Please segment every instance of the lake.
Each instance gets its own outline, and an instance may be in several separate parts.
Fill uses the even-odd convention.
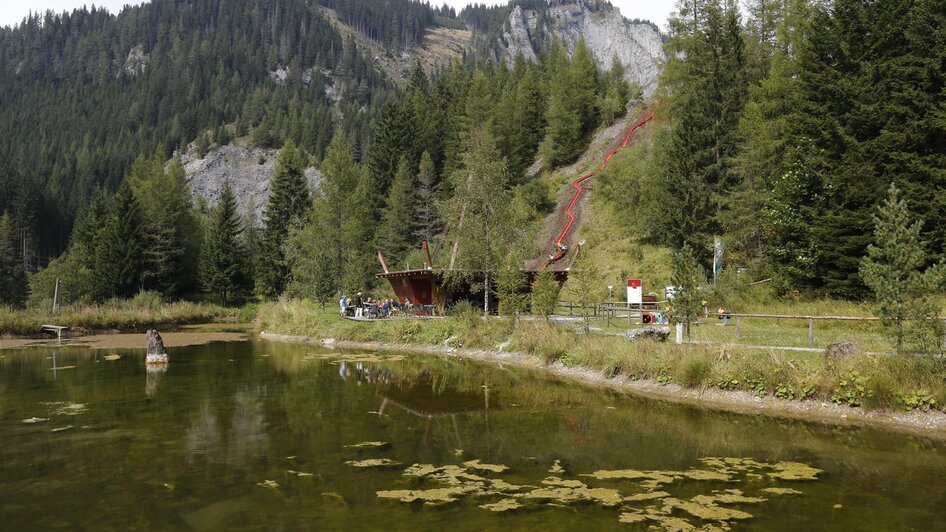
[[[643,529],[647,527],[788,530],[822,529],[871,530],[946,529],[946,447],[943,443],[893,433],[705,411],[564,382],[536,372],[439,357],[332,351],[303,345],[245,341],[172,348],[166,372],[145,371],[144,350],[34,347],[0,351],[0,529],[323,530]]]

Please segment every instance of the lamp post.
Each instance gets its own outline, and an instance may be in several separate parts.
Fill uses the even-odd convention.
[[[609,296],[609,305],[607,313],[607,326],[610,327],[611,315],[613,308],[613,286],[608,284]]]

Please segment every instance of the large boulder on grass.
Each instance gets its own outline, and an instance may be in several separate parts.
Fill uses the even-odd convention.
[[[627,330],[626,337],[628,341],[648,340],[658,342],[665,342],[669,338],[671,331],[669,327],[644,327],[646,328],[631,329]]]
[[[858,345],[852,342],[839,342],[828,345],[824,352],[825,358],[832,359],[846,358],[858,355],[861,351]]]

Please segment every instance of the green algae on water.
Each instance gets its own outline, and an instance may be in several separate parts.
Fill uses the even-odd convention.
[[[782,480],[817,480],[817,476],[824,471],[808,465],[796,462],[780,462],[772,466],[776,471],[768,473],[770,477]]]
[[[395,467],[402,464],[400,462],[385,458],[379,458],[377,459],[353,460],[344,462],[346,464],[354,467],[365,468],[384,468]]]
[[[463,465],[470,469],[480,470],[494,472],[498,473],[503,472],[509,469],[509,467],[504,465],[493,464],[483,463],[478,459],[470,461],[464,462]]]
[[[491,503],[478,506],[480,507],[495,512],[503,512],[518,509],[522,507],[520,503],[514,499],[510,499],[506,498],[494,503]]]
[[[361,443],[346,445],[343,447],[351,449],[379,449],[388,447],[391,445],[387,442],[379,441],[367,441]]]
[[[560,460],[555,460],[553,464],[548,471],[550,473],[557,474],[561,474],[565,472],[565,470],[561,465],[561,464]]]
[[[769,487],[761,490],[763,492],[775,495],[793,495],[802,494],[803,492],[791,488]]]

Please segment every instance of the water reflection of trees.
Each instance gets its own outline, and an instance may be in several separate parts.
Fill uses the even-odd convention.
[[[202,461],[210,463],[225,463],[232,468],[244,468],[265,460],[268,456],[269,437],[266,431],[268,426],[261,399],[257,393],[249,390],[242,390],[234,395],[232,416],[229,428],[225,436],[214,410],[209,400],[205,400],[192,420],[186,434],[185,451],[188,463],[193,464]]]
[[[269,440],[266,430],[267,425],[262,402],[254,392],[244,390],[235,395],[235,409],[229,435],[227,461],[229,465],[240,467],[248,465],[265,457]]]
[[[189,464],[193,464],[199,459],[211,462],[220,462],[223,456],[223,440],[220,428],[218,425],[217,418],[211,408],[209,400],[205,400],[198,411],[186,432],[185,447],[186,460]]]

